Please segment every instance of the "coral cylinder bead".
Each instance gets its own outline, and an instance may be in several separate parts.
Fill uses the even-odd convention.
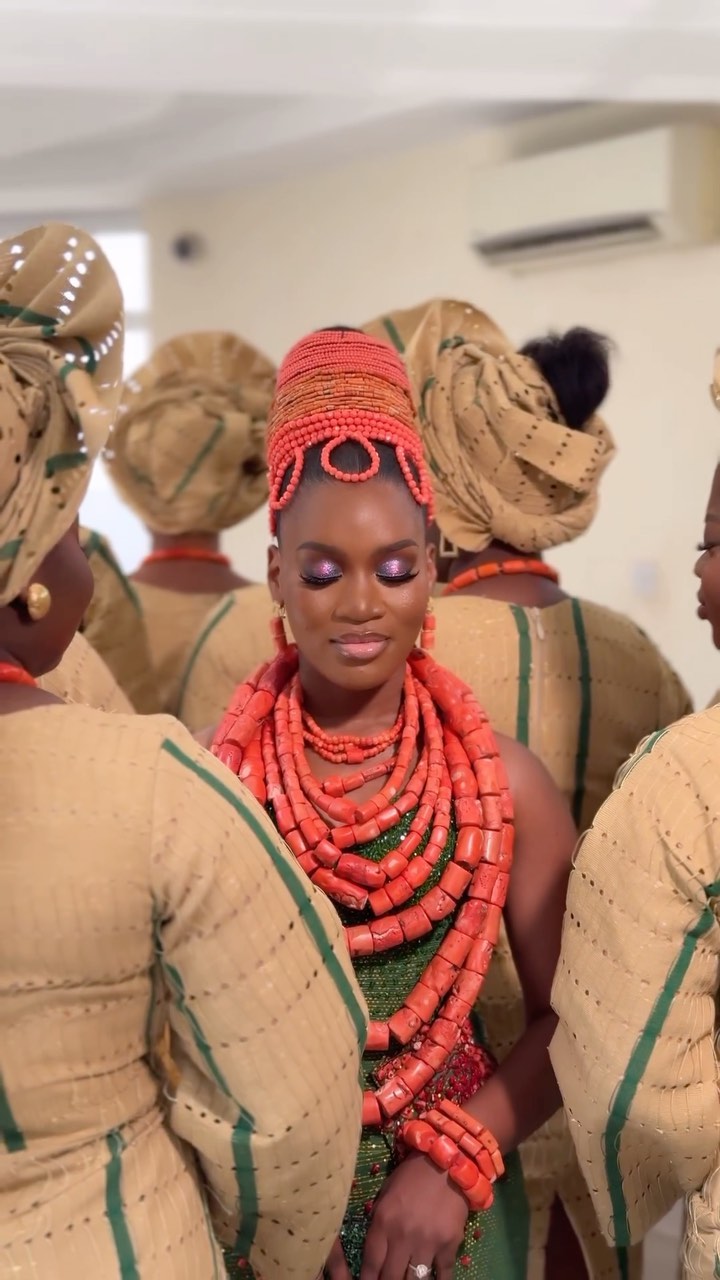
[[[498,934],[512,856],[512,807],[495,742],[484,715],[465,686],[418,649],[407,666],[400,709],[394,723],[378,733],[365,736],[326,732],[304,709],[296,646],[291,645],[238,689],[213,743],[213,752],[269,802],[278,827],[303,871],[344,911],[362,917],[345,928],[350,955],[370,960],[429,936],[439,922],[452,923],[402,1004],[385,1020],[370,1023],[367,1051],[382,1057],[377,1087],[365,1093],[362,1122],[368,1126],[402,1125],[437,1073],[447,1070],[488,971]],[[412,1129],[432,1157],[451,1173],[470,1199],[487,1200],[487,1168],[494,1169],[493,1157],[472,1131],[463,1129],[458,1146],[458,1120],[438,1115],[438,1127]],[[314,776],[313,758],[326,759],[333,769],[327,778]],[[356,805],[350,794],[375,784],[378,789]],[[374,857],[363,846],[383,839],[385,853]]]

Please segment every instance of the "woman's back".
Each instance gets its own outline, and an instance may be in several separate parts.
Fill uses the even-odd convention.
[[[539,756],[568,800],[580,830],[588,827],[611,790],[615,773],[643,737],[685,715],[692,709],[688,694],[676,674],[647,635],[626,616],[594,603],[572,597],[548,608],[532,609],[474,595],[446,597],[436,602],[438,660],[452,669],[469,684],[498,730],[526,744]]]
[[[324,1206],[339,1220],[355,1152],[356,1073],[344,1069],[357,1050],[357,1016],[335,923],[284,856],[272,828],[211,759],[168,717],[144,719],[48,705],[0,716],[0,889],[5,917],[0,943],[0,1119],[6,1152],[0,1155],[0,1275],[125,1276],[144,1280],[208,1279],[223,1266],[198,1179],[196,1159],[178,1138],[193,1145],[210,1186],[213,1229],[235,1258],[246,1257],[254,1242],[266,1258],[267,1275],[308,1275],[306,1244],[317,1223],[317,1203],[283,1184],[317,1119],[317,1107],[330,1109],[329,1129],[344,1132],[344,1154],[321,1147],[305,1161],[304,1186],[313,1184],[313,1164],[324,1183]],[[160,1083],[149,1063],[167,1002],[182,1081],[167,1129]],[[320,1035],[334,1063],[319,1094],[317,1074],[297,1069],[309,1037]],[[304,929],[293,929],[301,915],[317,924],[318,947],[303,977],[300,953],[309,944]],[[348,1025],[322,1025],[339,988],[351,1011]],[[286,1218],[286,1233],[272,1228],[270,1217]],[[282,963],[276,959],[279,936],[286,940]],[[327,1182],[327,1160],[339,1180]],[[304,1243],[290,1239],[295,1226]]]

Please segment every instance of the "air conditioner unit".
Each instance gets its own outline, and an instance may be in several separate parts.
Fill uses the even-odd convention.
[[[517,271],[535,270],[561,261],[631,250],[638,247],[698,245],[720,238],[720,130],[700,125],[684,125],[623,136],[512,161],[474,171],[472,183],[472,243],[488,265],[508,267]]]

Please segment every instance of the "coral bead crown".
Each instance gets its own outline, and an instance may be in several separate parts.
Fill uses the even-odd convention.
[[[379,474],[381,464],[376,444],[384,444],[393,448],[406,483],[416,502],[432,516],[432,491],[417,430],[410,384],[403,364],[393,349],[378,340],[352,330],[329,330],[309,335],[294,346],[283,361],[278,374],[276,395],[270,415],[268,438],[271,526],[274,533],[277,515],[293,498],[301,479],[306,451],[322,444],[321,465],[330,477],[349,483],[361,483]],[[349,473],[334,465],[333,455],[337,447],[350,440],[359,443],[368,455],[368,466],[360,473]]]

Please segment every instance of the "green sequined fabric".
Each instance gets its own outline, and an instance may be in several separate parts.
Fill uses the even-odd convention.
[[[518,1155],[506,1158],[506,1176],[496,1185],[494,1204],[488,1212],[471,1215],[455,1271],[458,1280],[526,1280],[529,1243],[530,1216]],[[385,1020],[398,1009],[423,972],[453,921],[438,924],[430,935],[385,953],[355,959],[355,972],[373,1020]],[[355,1180],[340,1236],[353,1280],[358,1280],[372,1204],[395,1163],[392,1133],[364,1129],[360,1144]],[[398,844],[412,823],[412,812],[391,831],[354,851],[378,862]],[[419,900],[439,878],[453,851],[456,832],[451,828],[446,848],[432,876],[413,901]],[[381,1053],[367,1053],[362,1061],[365,1088],[376,1087],[375,1074],[385,1059]],[[344,925],[360,923],[373,916],[339,909]],[[485,1036],[479,1020],[472,1025],[477,1043],[485,1046]],[[245,1269],[244,1277],[253,1274]]]

